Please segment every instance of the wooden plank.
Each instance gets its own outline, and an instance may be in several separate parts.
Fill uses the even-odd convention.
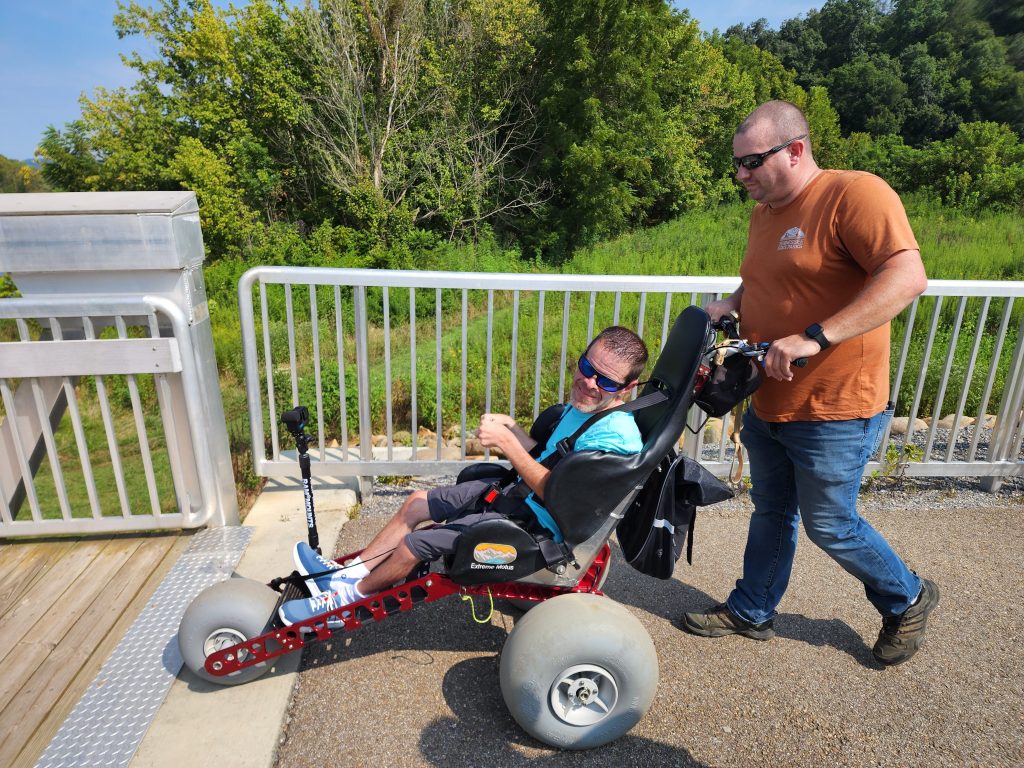
[[[32,768],[87,688],[189,542],[189,535],[159,535],[145,538],[135,554],[112,579],[106,599],[97,600],[23,689],[14,702],[23,706],[14,720],[0,719],[0,731],[13,725],[26,736],[16,750],[0,742],[0,765],[8,764],[13,768]],[[44,696],[50,700],[47,708],[40,703],[46,691],[63,688],[58,697]],[[21,723],[30,720],[37,724],[33,728],[22,731]]]
[[[64,600],[74,600],[73,583],[95,560],[107,542],[96,540],[77,541],[52,567],[48,576],[35,581],[36,587],[45,585],[47,589],[32,600],[27,593],[7,612],[0,626],[0,668],[9,652],[18,640],[28,634],[39,620]]]
[[[17,544],[4,542],[0,542],[0,585],[15,568],[19,562],[29,555],[39,546],[33,543],[21,543]]]
[[[182,371],[182,364],[177,340],[169,338],[130,339],[48,341],[32,342],[0,342],[0,367],[6,378],[43,378],[68,376],[173,373]]]
[[[55,605],[35,623],[31,633],[16,640],[3,662],[3,671],[0,675],[0,722],[3,718],[4,710],[26,682],[52,653],[56,652],[65,638],[81,621],[94,604],[109,599],[103,593],[117,573],[133,557],[141,542],[137,539],[119,539],[109,541],[87,570],[72,585],[72,596]],[[45,600],[49,585],[39,584],[28,599]]]
[[[22,544],[20,557],[12,556],[10,566],[0,578],[0,619],[6,620],[6,614],[20,602],[36,583],[48,575],[75,544],[71,541]]]

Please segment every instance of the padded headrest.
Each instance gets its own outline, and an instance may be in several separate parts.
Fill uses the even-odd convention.
[[[660,388],[670,395],[668,402],[636,412],[635,418],[644,440],[644,451],[655,450],[665,454],[682,431],[692,395],[694,380],[707,339],[710,326],[710,318],[704,310],[695,306],[689,306],[677,318],[653,369],[648,383],[641,394]],[[666,432],[671,432],[663,447],[661,439]]]
[[[643,393],[659,388],[669,395],[668,401],[640,410],[634,414],[645,444],[639,454],[627,455],[589,451],[575,451],[567,455],[553,468],[545,489],[545,503],[571,546],[583,541],[600,526],[614,507],[642,482],[675,445],[683,430],[692,400],[692,389],[710,327],[710,319],[703,309],[692,306],[682,312],[674,324]]]

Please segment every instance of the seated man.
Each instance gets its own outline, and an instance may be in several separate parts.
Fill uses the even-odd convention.
[[[313,597],[285,602],[279,610],[280,619],[287,625],[317,616],[387,588],[406,577],[417,564],[455,552],[462,527],[503,515],[484,508],[482,497],[491,484],[487,481],[476,480],[426,491],[413,491],[399,510],[355,560],[343,567],[322,558],[303,541],[295,546],[295,563],[302,575],[332,570],[329,574],[305,581]],[[560,530],[543,504],[544,488],[551,471],[539,462],[554,451],[559,441],[572,435],[593,414],[623,404],[625,395],[636,386],[649,357],[644,341],[627,328],[612,326],[599,333],[580,358],[573,378],[569,403],[537,461],[528,453],[537,444],[509,415],[484,413],[477,435],[485,447],[499,449],[532,492],[524,500],[540,525],[557,541],[563,540]],[[593,450],[629,454],[642,450],[642,438],[631,413],[615,412],[597,421],[576,441],[575,450]],[[418,526],[429,521],[441,526],[417,530]],[[458,521],[458,529],[442,525]]]

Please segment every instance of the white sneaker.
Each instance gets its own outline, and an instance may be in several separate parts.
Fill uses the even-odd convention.
[[[353,582],[342,580],[337,580],[332,584],[334,588],[309,598],[287,601],[281,605],[278,612],[281,621],[287,626],[310,619],[349,604],[365,597],[358,590]],[[329,629],[337,629],[343,627],[343,621],[339,618],[331,617],[327,623]]]

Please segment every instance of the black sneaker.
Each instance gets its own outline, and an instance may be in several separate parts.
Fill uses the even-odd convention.
[[[768,640],[775,635],[773,628],[773,618],[759,624],[753,624],[734,615],[724,603],[705,612],[685,613],[680,622],[680,627],[689,633],[705,637],[720,637],[732,634],[738,634],[756,640]]]
[[[883,625],[873,649],[874,658],[883,665],[892,666],[908,661],[919,649],[923,643],[929,614],[939,603],[939,589],[935,583],[927,579],[922,579],[922,588],[918,599],[900,615],[883,618]]]

